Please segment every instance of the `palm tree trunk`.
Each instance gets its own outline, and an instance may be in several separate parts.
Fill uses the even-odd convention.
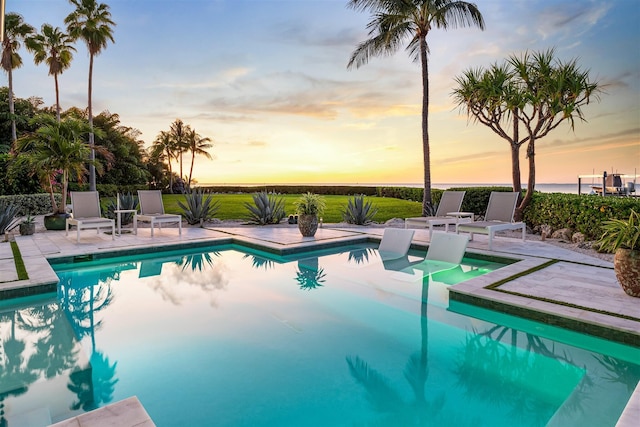
[[[190,189],[191,187],[192,175],[195,158],[195,151],[192,151],[192,158],[191,162],[187,188]]]
[[[56,74],[54,74],[55,89],[56,95],[56,118],[58,123],[62,122],[61,121],[60,112],[59,92],[58,77],[57,72]]]
[[[95,166],[93,163],[95,159],[94,140],[93,126],[92,103],[92,73],[93,69],[94,55],[91,54],[90,57],[89,73],[88,88],[88,117],[90,129],[89,138],[89,145],[91,148],[89,169],[90,191],[96,191],[96,175]]]
[[[432,205],[430,162],[430,152],[428,128],[429,93],[428,66],[426,36],[420,37],[420,54],[422,69],[423,95],[422,116],[422,139],[423,151],[424,173],[424,186],[422,210],[422,215],[427,216],[431,215],[433,210]]]
[[[12,79],[12,72],[10,68],[8,71],[9,106],[9,110],[11,119],[12,140],[14,144],[17,140],[17,136],[14,106],[13,88]]]
[[[521,182],[519,160],[519,150],[520,146],[519,135],[519,128],[518,109],[516,108],[513,113],[513,138],[511,142],[512,173],[512,177],[513,189],[514,192],[521,192]]]
[[[531,201],[535,187],[535,139],[532,135],[527,148],[527,153],[529,168],[527,191],[525,197],[515,211],[514,216],[515,221],[521,221],[523,218],[523,214],[525,209]]]

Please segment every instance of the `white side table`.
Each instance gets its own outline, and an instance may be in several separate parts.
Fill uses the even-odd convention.
[[[121,214],[128,213],[137,213],[137,209],[117,209],[113,211],[116,214],[117,218],[117,231],[119,237],[121,234]],[[135,226],[134,225],[134,235],[137,231]],[[135,225],[135,221],[134,224]]]

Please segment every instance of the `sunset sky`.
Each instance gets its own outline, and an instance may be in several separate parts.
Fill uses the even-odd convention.
[[[93,103],[94,114],[107,110],[120,116],[122,125],[139,129],[147,146],[178,117],[214,142],[213,160],[197,157],[193,174],[200,183],[422,183],[422,171],[420,66],[403,49],[393,56],[375,58],[359,69],[347,70],[346,64],[358,43],[366,39],[370,15],[346,8],[347,0],[106,0],[116,24],[113,43],[95,59]],[[484,16],[486,28],[434,30],[429,34],[430,126],[433,183],[511,183],[510,145],[482,125],[471,122],[453,104],[454,78],[470,67],[485,67],[526,50],[556,49],[556,56],[564,62],[575,58],[604,89],[599,102],[584,107],[586,122],[576,122],[575,133],[565,124],[537,143],[536,164],[538,183],[575,183],[578,175],[615,171],[629,174],[640,173],[640,2],[636,0],[478,0],[476,4]],[[41,96],[47,106],[55,103],[54,81],[44,65],[34,66],[31,54],[21,49],[24,66],[14,72],[14,93],[19,97]],[[44,23],[64,27],[63,20],[73,9],[67,0],[6,0],[6,12],[16,12],[37,29]],[[85,45],[78,43],[72,66],[59,77],[62,108],[87,106],[88,55]],[[526,183],[527,165],[522,152],[522,180]]]

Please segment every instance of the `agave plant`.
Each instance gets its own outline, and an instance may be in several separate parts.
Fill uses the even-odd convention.
[[[365,225],[370,224],[379,210],[373,206],[372,202],[365,200],[365,195],[355,195],[349,199],[347,204],[342,212],[342,217],[344,221],[350,224],[361,225]]]
[[[178,202],[179,207],[183,209],[183,216],[191,226],[199,223],[202,228],[204,222],[213,219],[219,209],[220,201],[214,201],[210,194],[205,195],[204,190],[203,189],[193,188],[190,193],[185,194],[186,205],[179,201]]]
[[[253,195],[254,204],[246,202],[245,205],[249,212],[247,219],[249,223],[261,225],[272,224],[277,224],[286,216],[284,200],[282,197],[277,197],[273,194],[269,194],[265,191]]]
[[[119,201],[119,207],[117,201],[113,200],[109,201],[107,205],[105,216],[111,219],[115,219],[116,215],[115,211],[119,209],[122,210],[138,210],[138,197],[130,193],[124,193],[118,195]],[[133,219],[133,213],[129,212],[125,213],[121,216],[122,225],[130,224]]]
[[[0,234],[4,234],[6,230],[9,230],[15,226],[18,220],[17,217],[19,209],[19,206],[5,200],[0,200]]]

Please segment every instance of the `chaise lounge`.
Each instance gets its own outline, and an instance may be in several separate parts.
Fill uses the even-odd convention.
[[[448,231],[449,225],[455,225],[462,222],[468,222],[473,221],[473,214],[469,213],[459,212],[466,191],[444,191],[436,211],[435,216],[423,217],[414,217],[405,219],[405,228],[429,228],[429,238],[430,240],[434,226],[445,225],[445,231]]]
[[[75,226],[77,230],[77,244],[80,240],[80,231],[83,229],[89,229],[93,228],[97,229],[98,234],[101,228],[111,228],[112,239],[115,239],[115,220],[102,217],[99,199],[99,195],[97,191],[76,192],[70,192],[72,208],[72,216],[66,219],[65,225],[66,235],[68,236],[70,226]]]
[[[157,190],[138,190],[138,196],[140,207],[140,213],[136,213],[134,216],[134,230],[137,230],[137,221],[150,222],[151,234],[152,238],[154,235],[154,228],[156,224],[161,231],[162,224],[171,223],[178,223],[179,235],[182,235],[182,219],[181,215],[173,214],[166,214],[164,208],[161,191]]]
[[[470,240],[473,240],[474,233],[487,234],[489,237],[489,250],[492,250],[492,243],[495,233],[499,231],[522,229],[522,240],[525,241],[526,233],[526,224],[523,222],[514,222],[513,218],[518,197],[518,192],[491,192],[484,220],[459,224],[456,227],[456,232],[466,232],[470,233]]]

